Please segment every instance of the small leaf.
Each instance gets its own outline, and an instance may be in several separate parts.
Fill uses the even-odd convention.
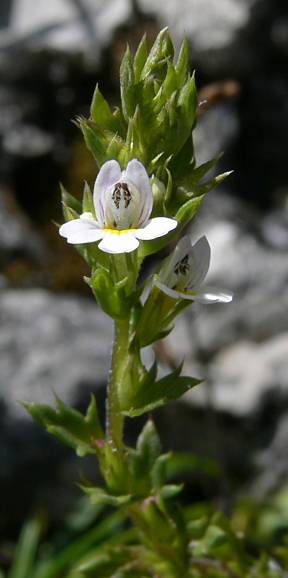
[[[46,428],[47,431],[74,449],[81,456],[91,453],[96,453],[97,449],[94,444],[95,440],[104,438],[103,431],[99,421],[95,397],[91,395],[91,400],[85,417],[76,410],[67,406],[58,398],[56,397],[57,409],[51,408],[50,406],[26,402],[22,403],[27,410],[38,423]]]
[[[134,57],[134,63],[133,65],[134,69],[134,73],[135,83],[139,82],[141,74],[142,71],[148,56],[148,50],[147,46],[146,33],[142,38],[142,39],[137,49],[136,53]]]
[[[63,204],[72,209],[77,213],[75,214],[81,214],[82,211],[81,202],[69,193],[62,184],[60,182],[61,196]]]
[[[179,376],[183,365],[180,365],[176,370],[155,382],[149,379],[149,374],[135,393],[134,398],[129,400],[131,407],[127,408],[128,407],[123,408],[122,413],[131,417],[135,417],[152,410],[163,405],[171,400],[177,399],[194,386],[198,385],[202,381],[195,378],[183,376]]]
[[[91,278],[87,280],[98,302],[105,313],[115,319],[125,319],[129,314],[131,306],[131,300],[126,297],[125,292],[125,285],[127,284],[128,278],[124,278],[120,283],[115,284],[109,272],[103,268],[97,268],[92,274]]]
[[[204,195],[191,199],[184,204],[177,212],[175,216],[175,218],[178,222],[187,224],[186,223],[190,222],[199,209],[201,204],[204,197]]]
[[[184,38],[183,42],[182,43],[177,62],[175,67],[177,76],[178,78],[178,84],[179,88],[184,84],[187,79],[187,77],[189,74],[189,43],[187,38]]]
[[[133,498],[129,495],[116,496],[107,493],[104,489],[96,487],[92,487],[81,485],[81,489],[90,497],[92,503],[96,505],[107,505],[118,507],[128,504]]]
[[[89,186],[87,182],[85,182],[84,187],[82,205],[82,211],[83,213],[87,212],[91,213],[95,218],[95,209],[93,199],[93,195]]]
[[[99,89],[98,84],[97,84],[93,95],[90,112],[92,120],[96,123],[103,125],[107,128],[111,128],[110,123],[112,118],[112,114],[109,105],[103,96]]]
[[[158,77],[163,80],[165,72],[164,66],[168,61],[172,61],[174,56],[174,47],[167,28],[163,28],[158,35],[152,47],[141,74],[141,79],[144,79],[154,71],[158,72]]]
[[[137,103],[135,98],[134,77],[133,61],[131,52],[129,46],[127,46],[126,50],[121,63],[120,70],[120,87],[122,108],[124,117],[127,122],[132,117],[133,117]]]
[[[166,480],[167,474],[167,466],[172,457],[172,452],[160,455],[156,460],[151,471],[151,478],[153,489],[160,489],[164,484]]]
[[[83,134],[87,147],[93,155],[99,167],[108,160],[117,159],[121,164],[121,154],[123,154],[125,148],[125,144],[121,137],[112,131],[95,124],[93,121],[88,121],[80,118],[79,122],[80,128]]]
[[[148,420],[138,438],[136,448],[143,461],[147,464],[147,468],[150,470],[153,465],[155,461],[159,456],[161,451],[161,444],[160,439],[152,419]],[[155,375],[156,377],[156,370]]]
[[[183,484],[166,484],[161,488],[159,493],[161,497],[166,500],[167,499],[172,498],[176,496],[183,491]]]

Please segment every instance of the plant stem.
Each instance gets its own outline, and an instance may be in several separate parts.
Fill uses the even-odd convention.
[[[121,447],[122,443],[124,419],[120,412],[119,401],[119,391],[124,378],[128,360],[129,336],[129,318],[115,321],[114,332],[114,340],[110,372],[107,392],[106,409],[107,420],[106,425],[106,430],[107,436],[117,447]]]

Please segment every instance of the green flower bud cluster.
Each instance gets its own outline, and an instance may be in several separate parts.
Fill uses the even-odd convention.
[[[190,75],[189,62],[189,46],[187,40],[183,41],[177,61],[174,63],[174,47],[167,28],[159,33],[150,52],[148,51],[146,37],[143,38],[134,57],[128,46],[123,59],[120,70],[121,107],[112,110],[97,86],[93,97],[89,119],[80,118],[78,121],[88,147],[94,156],[99,167],[108,160],[116,159],[124,169],[131,159],[136,158],[144,164],[152,179],[154,198],[153,216],[161,215],[172,216],[179,222],[186,223],[192,218],[198,209],[205,193],[212,189],[226,177],[227,173],[214,177],[203,184],[202,179],[217,162],[217,158],[196,168],[192,132],[196,125],[198,101],[194,74]]]

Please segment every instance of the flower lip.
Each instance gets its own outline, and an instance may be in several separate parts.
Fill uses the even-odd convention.
[[[177,227],[177,220],[165,217],[149,218],[152,211],[153,197],[149,177],[144,166],[137,159],[133,159],[128,164],[125,170],[121,171],[119,163],[115,160],[107,161],[101,168],[95,181],[93,197],[97,221],[91,213],[84,212],[78,219],[69,221],[60,227],[59,234],[67,238],[68,243],[79,244],[100,241],[98,248],[106,252],[115,253],[131,252],[138,248],[140,240],[151,240],[165,235]]]

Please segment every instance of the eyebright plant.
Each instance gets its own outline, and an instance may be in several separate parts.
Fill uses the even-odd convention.
[[[85,483],[82,487],[94,505],[119,507],[137,531],[124,543],[111,543],[71,570],[73,577],[154,578],[187,578],[260,575],[252,571],[249,556],[242,553],[243,542],[232,531],[225,517],[217,513],[208,520],[191,518],[175,501],[183,486],[167,482],[167,469],[172,454],[162,454],[159,437],[151,419],[147,421],[134,448],[128,446],[123,437],[124,420],[144,414],[177,398],[199,383],[200,379],[181,375],[181,367],[157,379],[157,361],[148,369],[140,357],[142,348],[164,337],[173,329],[173,321],[181,311],[195,302],[210,303],[232,301],[230,292],[202,286],[210,261],[210,247],[205,237],[192,246],[189,236],[181,237],[182,233],[197,212],[206,193],[222,181],[229,173],[210,178],[206,176],[216,163],[217,158],[197,166],[193,143],[193,132],[197,119],[197,98],[194,74],[190,75],[188,43],[183,42],[178,58],[174,62],[174,47],[166,28],[158,36],[149,53],[144,36],[135,55],[127,47],[120,70],[121,107],[112,110],[97,86],[93,97],[89,119],[79,118],[78,123],[88,148],[95,158],[98,171],[93,191],[85,184],[82,204],[62,188],[62,197],[65,222],[60,228],[60,234],[76,247],[91,268],[91,275],[85,279],[104,312],[114,320],[115,332],[111,366],[107,388],[106,425],[101,424],[98,416],[96,398],[92,396],[86,415],[64,405],[61,400],[56,399],[56,409],[33,403],[25,404],[31,415],[51,433],[70,446],[81,456],[92,454],[98,458],[104,482],[104,488]],[[138,280],[144,258],[164,248],[169,251],[170,241],[180,239],[174,251],[159,266],[152,278]]]

